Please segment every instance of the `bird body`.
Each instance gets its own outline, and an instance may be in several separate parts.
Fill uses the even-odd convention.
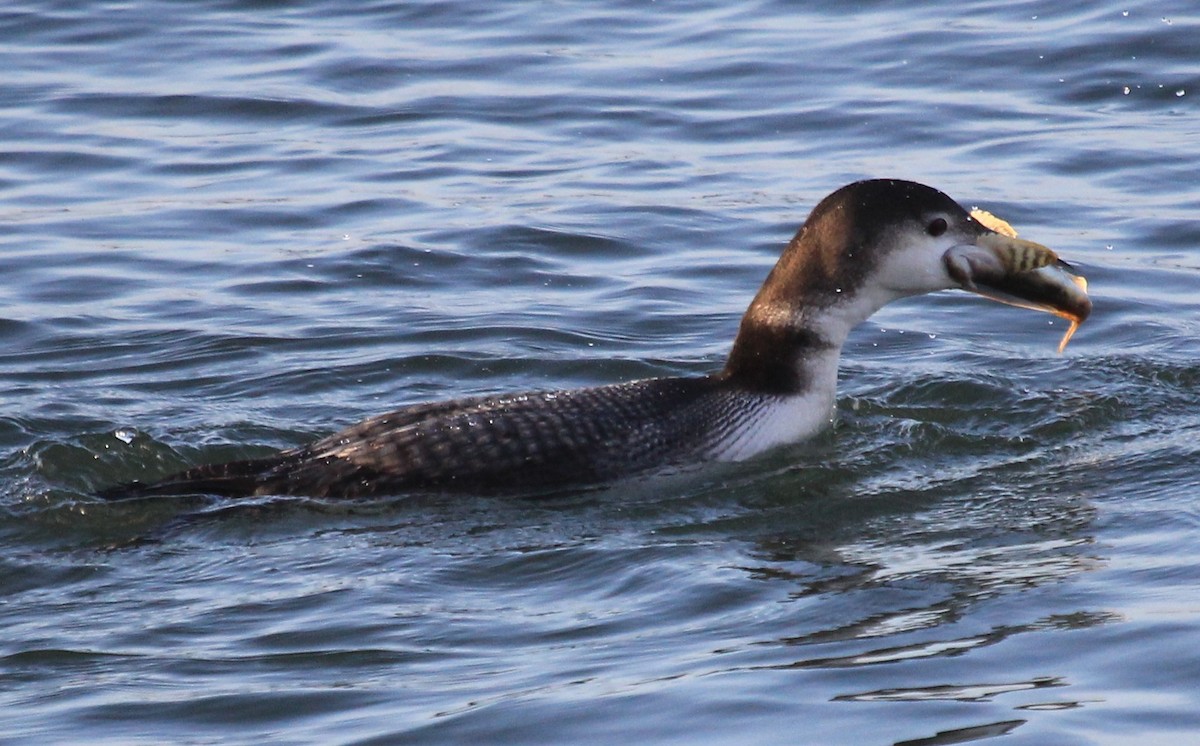
[[[278,494],[343,497],[398,493],[418,489],[454,490],[537,489],[608,482],[627,476],[664,471],[706,461],[738,461],[812,436],[830,421],[834,409],[839,355],[851,330],[887,303],[904,297],[956,287],[1072,319],[1072,330],[1091,312],[1085,284],[1046,247],[991,231],[945,194],[926,186],[899,180],[869,180],[842,187],[818,204],[782,254],[748,308],[723,370],[708,376],[651,379],[583,389],[479,397],[413,405],[365,421],[313,443],[263,459],[197,467],[154,483],[131,483],[101,493],[110,500],[145,495],[203,493],[233,497]]]

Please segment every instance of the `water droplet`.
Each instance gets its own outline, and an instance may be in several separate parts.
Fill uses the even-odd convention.
[[[1181,97],[1185,95],[1185,91],[1184,89],[1180,89],[1175,92],[1176,97]]]
[[[1129,86],[1124,86],[1123,89],[1123,94],[1125,95],[1129,95],[1131,90]]]

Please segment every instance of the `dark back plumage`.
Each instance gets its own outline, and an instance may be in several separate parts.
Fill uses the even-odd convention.
[[[527,490],[574,484],[592,484],[694,461],[707,450],[715,449],[734,427],[770,402],[752,394],[729,395],[719,378],[705,377],[655,379],[593,388],[466,399],[416,405],[370,419],[307,446],[266,459],[197,467],[152,484],[128,484],[101,494],[110,499],[158,494],[203,493],[234,497],[262,494],[293,494],[320,497],[350,497],[424,489]]]

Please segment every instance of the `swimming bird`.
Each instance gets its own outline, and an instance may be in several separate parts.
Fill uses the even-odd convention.
[[[851,330],[886,304],[905,297],[956,288],[1059,315],[1072,321],[1068,336],[1091,312],[1086,283],[1047,247],[990,230],[942,191],[910,181],[875,179],[845,185],[822,200],[788,244],[745,313],[723,369],[708,376],[657,378],[582,389],[474,397],[413,405],[366,420],[318,441],[264,458],[195,467],[156,482],[124,484],[99,493],[106,499],[199,493],[218,496],[291,495],[338,498],[422,491],[537,490],[606,483],[625,477],[668,471],[707,461],[737,461],[813,436],[832,420],[840,351]]]

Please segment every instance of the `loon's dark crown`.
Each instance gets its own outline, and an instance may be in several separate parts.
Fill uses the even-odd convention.
[[[931,215],[946,215],[984,231],[958,203],[940,191],[916,182],[887,179],[872,179],[853,183],[837,190],[819,202],[792,239],[769,274],[751,306],[751,310],[765,302],[781,302],[795,306],[831,303],[852,294],[863,285],[880,260],[895,244],[890,239],[904,225],[922,226]]]
[[[802,312],[850,300],[867,281],[884,255],[896,246],[893,237],[904,225],[923,226],[932,216],[947,215],[963,226],[973,225],[983,231],[957,202],[938,190],[916,182],[890,179],[859,180],[835,191],[818,203],[782,253],[743,317],[722,377],[743,387],[764,393],[793,394],[806,389],[805,371],[799,361],[817,351],[834,347]]]

